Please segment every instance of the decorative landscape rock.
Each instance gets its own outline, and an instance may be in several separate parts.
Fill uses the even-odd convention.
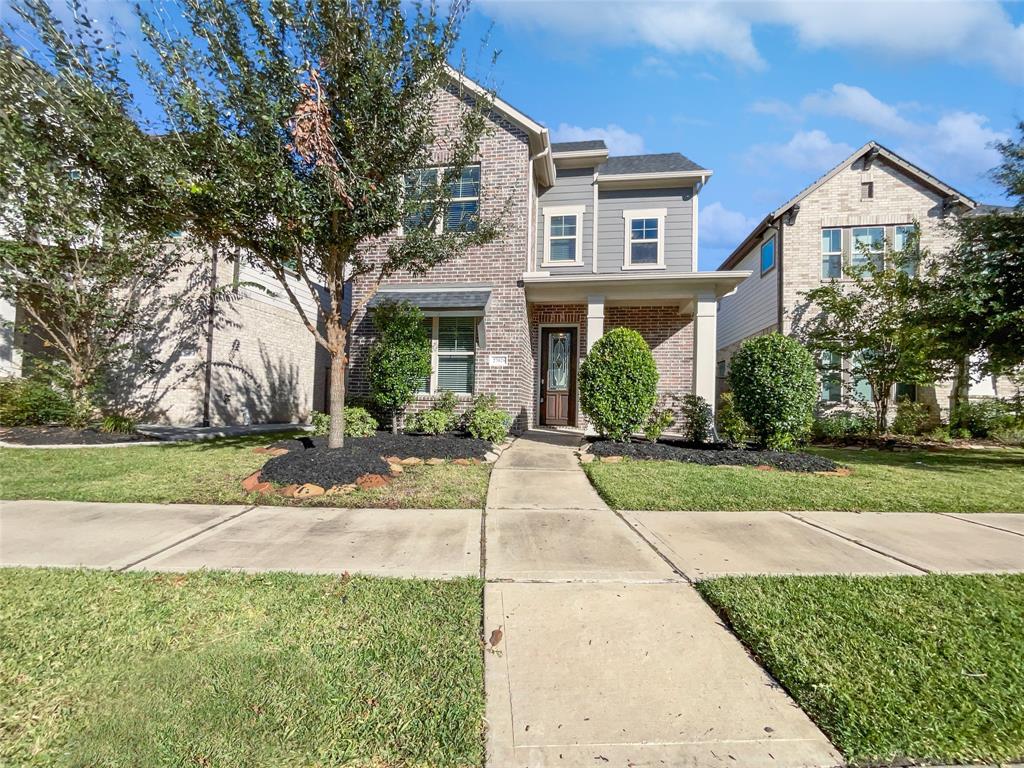
[[[306,483],[297,488],[294,493],[294,498],[310,498],[324,495],[325,491],[323,487],[310,483]]]
[[[435,458],[430,458],[425,461],[425,464],[431,466],[436,466],[445,464],[446,460],[441,458],[433,457]]]
[[[649,460],[678,461],[709,466],[739,465],[755,467],[766,467],[779,470],[805,472],[835,472],[839,466],[830,459],[806,453],[735,449],[722,443],[699,446],[668,440],[656,442],[618,442],[596,439],[590,442],[590,452],[604,461],[624,456],[634,459]]]
[[[402,459],[399,463],[404,466],[417,466],[423,464],[423,460],[418,457],[413,456]]]
[[[493,463],[498,460],[499,456],[493,452],[488,452],[484,458],[484,463]]]
[[[387,484],[387,478],[379,474],[365,474],[356,479],[356,483],[358,487],[364,490],[379,488]]]

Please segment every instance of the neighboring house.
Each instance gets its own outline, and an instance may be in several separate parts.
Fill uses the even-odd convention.
[[[832,280],[843,280],[842,267],[868,258],[871,251],[900,250],[915,224],[920,225],[920,247],[938,254],[950,246],[950,234],[945,225],[954,217],[990,210],[883,146],[872,140],[780,207],[768,214],[721,265],[720,270],[737,270],[748,274],[734,292],[722,298],[719,307],[718,364],[719,390],[726,388],[729,360],[745,339],[774,331],[790,334],[801,321],[807,320],[809,307],[801,294]],[[849,360],[822,360],[821,408],[844,407],[859,397],[870,400],[870,386],[851,377]],[[896,394],[925,402],[944,417],[948,416],[950,383],[942,382],[933,387],[899,386]],[[1002,380],[980,382],[972,388],[971,395],[1010,396],[1009,382]]]
[[[150,302],[160,315],[152,333],[132,342],[154,352],[155,370],[122,369],[115,384],[136,406],[143,421],[184,425],[226,425],[306,421],[314,408],[323,410],[328,363],[275,278],[231,255],[206,249],[194,253],[190,264]],[[28,325],[22,311],[6,302],[0,304],[0,377],[28,374],[33,356],[47,356],[47,346],[38,335],[15,333],[15,328]],[[305,303],[308,316],[316,317],[317,308],[304,285],[296,281],[294,293]],[[215,297],[211,314],[211,297]]]
[[[351,298],[358,314],[350,344],[349,391],[358,396],[369,392],[365,359],[373,339],[372,308],[384,300],[407,300],[419,306],[428,317],[434,369],[412,409],[426,408],[442,390],[452,390],[465,403],[480,392],[497,395],[499,406],[513,414],[517,431],[536,425],[583,428],[576,387],[579,363],[606,329],[622,326],[636,329],[650,344],[660,373],[659,392],[666,396],[695,392],[713,403],[715,391],[717,300],[746,278],[744,271],[698,272],[698,194],[712,172],[676,153],[611,158],[602,140],[551,144],[546,128],[505,102],[495,100],[477,161],[464,169],[446,225],[458,225],[461,214],[504,215],[500,239],[467,252],[423,275],[401,274],[390,278],[364,307],[372,280],[357,280]],[[454,77],[451,87],[440,91],[435,114],[442,131],[457,128],[459,112],[483,90],[469,79]],[[436,164],[444,166],[444,148],[437,148]],[[437,178],[426,168],[418,180]]]

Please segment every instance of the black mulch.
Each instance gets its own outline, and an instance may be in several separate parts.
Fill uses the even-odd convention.
[[[0,441],[22,445],[67,445],[82,444],[97,445],[125,443],[156,440],[156,438],[136,433],[129,434],[105,433],[93,428],[76,429],[60,426],[28,426],[24,427],[0,427]]]
[[[619,443],[606,440],[594,440],[591,445],[591,453],[597,456],[623,456],[635,459],[681,461],[709,466],[724,465],[765,465],[782,470],[804,472],[833,471],[837,469],[836,463],[829,458],[803,453],[734,448],[725,443],[711,444],[698,447],[692,444],[673,441]]]
[[[272,446],[288,448],[289,453],[270,459],[261,470],[261,479],[279,484],[312,483],[325,488],[352,483],[364,473],[388,475],[388,465],[381,457],[397,456],[403,458],[483,459],[492,446],[488,441],[455,435],[420,436],[379,432],[372,436],[362,438],[346,437],[344,447],[339,449],[326,449],[326,437],[308,437],[276,441]]]

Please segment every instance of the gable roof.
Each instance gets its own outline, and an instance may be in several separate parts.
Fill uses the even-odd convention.
[[[607,150],[606,143],[602,140],[586,140],[578,141],[558,142],[552,143],[552,152],[556,153],[575,152],[596,151]]]
[[[870,152],[875,154],[927,186],[963,204],[969,209],[975,208],[977,204],[973,199],[953,188],[891,150],[873,140],[865,144],[781,206],[777,208],[766,216],[722,263],[718,270],[729,270],[742,259],[749,247],[773,222],[799,204],[803,199],[861,158]]]
[[[708,170],[678,152],[670,153],[609,157],[597,170],[599,175],[606,176],[652,173],[693,172],[699,172]]]

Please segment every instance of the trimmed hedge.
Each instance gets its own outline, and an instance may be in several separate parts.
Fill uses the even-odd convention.
[[[790,450],[807,434],[813,419],[813,411],[819,396],[816,368],[811,353],[796,340],[776,332],[747,340],[732,358],[730,380],[737,410],[760,443],[771,450]]]
[[[601,435],[617,441],[628,440],[633,433],[641,431],[647,422],[656,401],[656,387],[659,376],[650,348],[637,331],[625,328],[614,328],[598,339],[580,366],[579,377],[580,402],[581,408]]]

